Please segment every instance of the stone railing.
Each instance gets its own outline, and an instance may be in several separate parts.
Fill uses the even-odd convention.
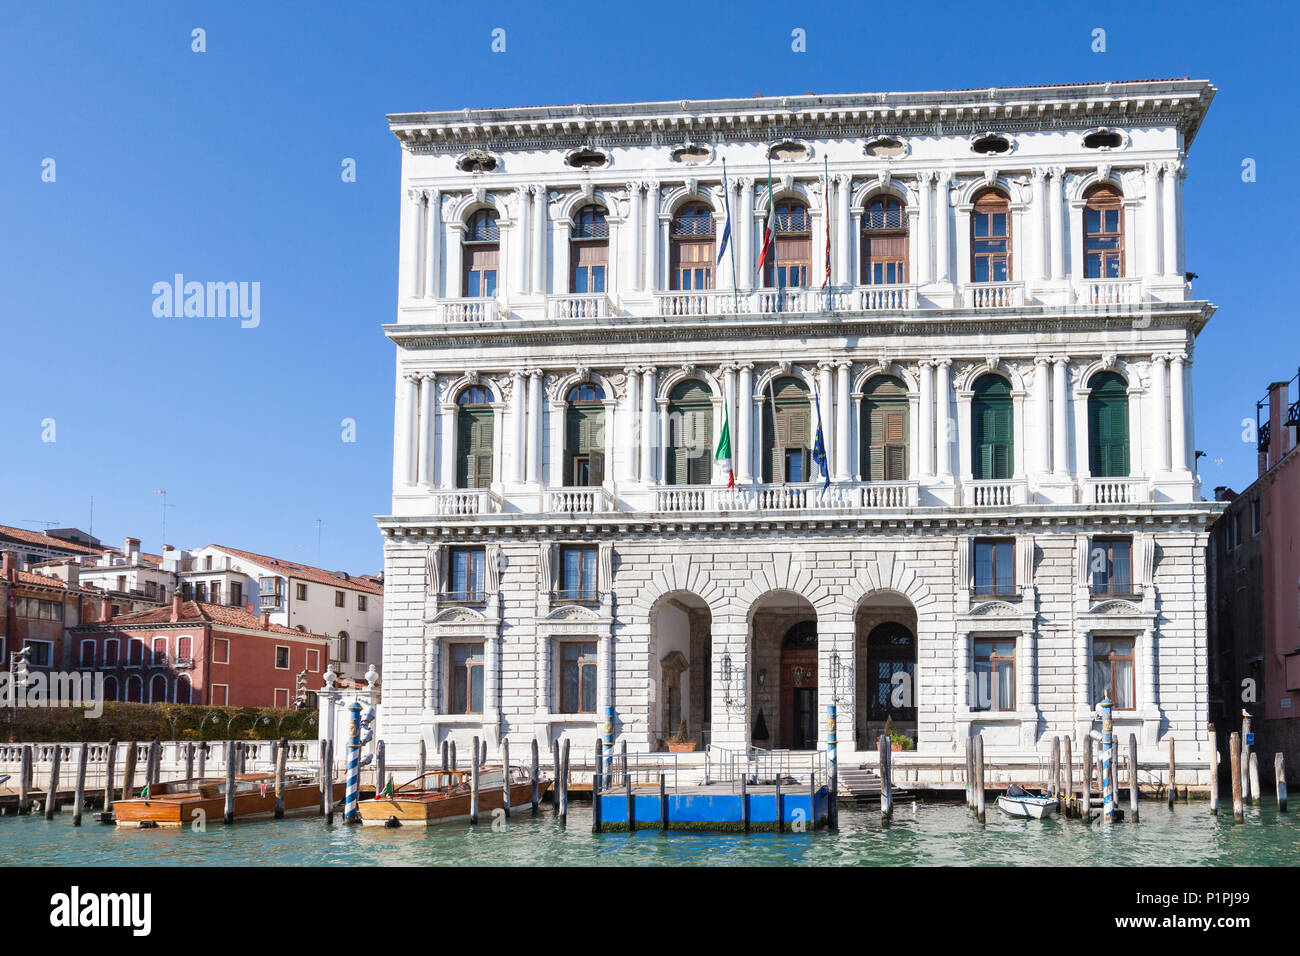
[[[441,321],[447,323],[469,323],[495,321],[501,318],[497,302],[494,298],[477,297],[473,298],[456,298],[439,300],[438,313]]]
[[[616,500],[602,487],[576,487],[572,488],[548,488],[545,495],[545,511],[554,514],[590,514],[617,510]]]
[[[1130,504],[1149,503],[1151,499],[1151,492],[1149,480],[1145,478],[1090,478],[1083,481],[1082,504]]]
[[[1142,300],[1141,280],[1133,278],[1085,280],[1076,290],[1076,303],[1080,304],[1104,306],[1136,304]]]
[[[964,505],[968,507],[999,507],[1023,505],[1027,502],[1027,482],[1022,479],[1005,479],[1003,480],[972,480],[964,483],[962,492]]]
[[[990,282],[988,283],[974,283],[966,286],[963,292],[964,306],[969,309],[1017,308],[1024,304],[1024,282]]]
[[[445,490],[429,492],[432,502],[432,513],[438,516],[459,516],[498,513],[502,510],[502,502],[500,498],[487,489],[461,489],[457,490]]]
[[[548,319],[588,319],[609,318],[611,311],[608,297],[602,293],[596,294],[580,294],[550,295],[546,297],[546,315]]]
[[[857,299],[856,308],[865,311],[890,311],[909,310],[918,308],[916,285],[874,285],[859,287],[854,293]]]

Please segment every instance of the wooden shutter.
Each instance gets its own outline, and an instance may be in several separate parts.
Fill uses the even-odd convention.
[[[971,409],[973,437],[972,462],[973,478],[982,480],[1011,478],[1014,466],[1013,410],[1008,386],[1004,380],[999,379],[976,388],[977,394]]]
[[[493,440],[493,412],[486,408],[463,408],[459,411],[457,426],[456,485],[461,488],[484,488],[490,486],[492,478]]]
[[[1114,373],[1103,373],[1094,377],[1090,383],[1091,390],[1088,401],[1089,435],[1089,464],[1091,474],[1096,477],[1127,477],[1130,471],[1129,457],[1128,410],[1127,388],[1122,378]]]

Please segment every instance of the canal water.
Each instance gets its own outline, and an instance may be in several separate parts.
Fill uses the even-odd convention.
[[[545,806],[535,820],[526,810],[504,826],[451,824],[425,830],[366,828],[325,824],[321,817],[210,826],[207,830],[128,830],[97,824],[88,817],[75,829],[66,810],[47,823],[41,816],[0,817],[0,865],[54,866],[335,865],[657,866],[718,865],[907,866],[911,865],[1096,866],[1295,866],[1300,864],[1300,813],[1279,814],[1271,798],[1259,808],[1247,808],[1245,825],[1232,825],[1231,810],[1212,817],[1205,801],[1178,804],[1172,811],[1160,801],[1142,802],[1140,823],[1086,826],[1075,820],[1024,821],[1002,816],[991,803],[983,826],[961,805],[900,802],[892,825],[881,827],[878,810],[841,805],[840,832],[733,835],[654,831],[592,835],[589,805],[572,805],[566,830]]]

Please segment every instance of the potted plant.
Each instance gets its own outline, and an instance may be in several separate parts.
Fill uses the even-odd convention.
[[[680,721],[677,731],[667,739],[668,751],[675,753],[685,753],[694,752],[696,748],[696,742],[689,738],[686,719]]]
[[[901,751],[914,749],[915,743],[913,739],[902,733],[896,730],[891,717],[887,719],[884,729],[884,734],[891,740],[891,751]]]

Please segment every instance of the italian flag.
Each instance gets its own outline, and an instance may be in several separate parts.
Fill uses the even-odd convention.
[[[394,791],[392,775],[390,775],[386,785],[380,795],[391,797]]]
[[[767,190],[768,194],[768,214],[765,224],[762,244],[757,263],[756,275],[761,275],[764,266],[773,244],[775,221],[775,208],[773,200],[773,194],[770,165]]]
[[[142,789],[138,798],[145,799],[149,798],[150,794],[150,789],[147,783]]]
[[[735,486],[727,404],[724,400],[723,405],[724,419],[715,455],[715,460],[722,470],[726,480],[726,486],[730,489]]]

